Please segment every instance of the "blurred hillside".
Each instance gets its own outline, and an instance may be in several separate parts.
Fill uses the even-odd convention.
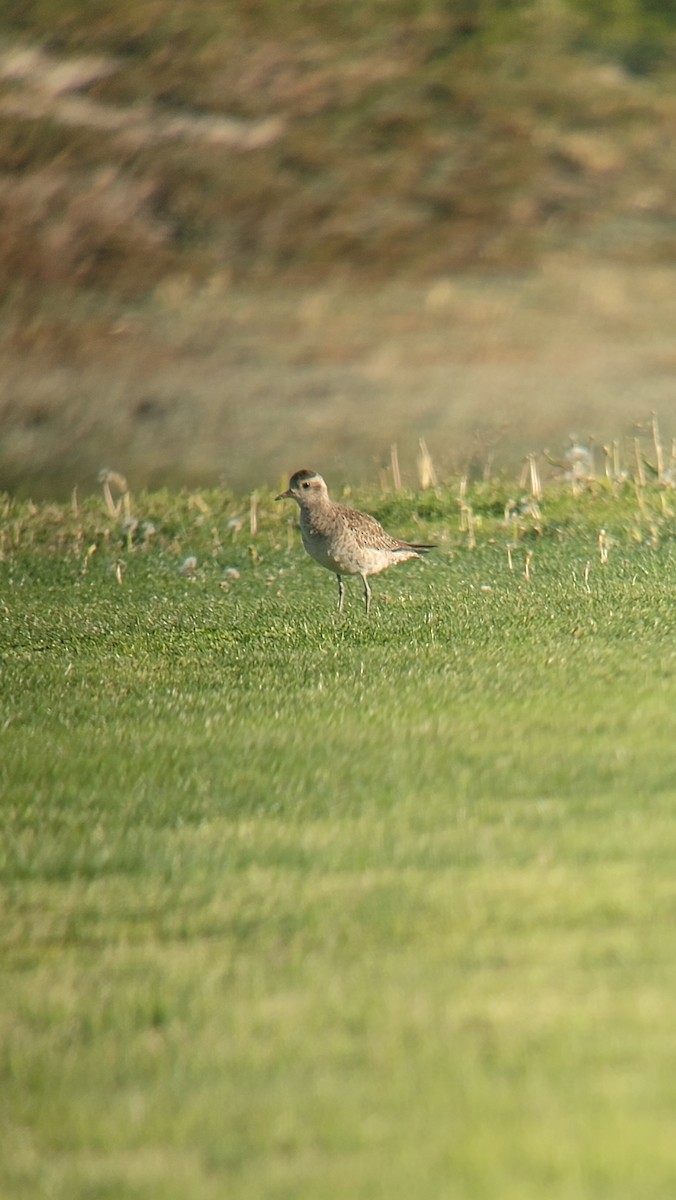
[[[431,411],[433,388],[419,414],[407,393],[398,397],[409,421],[379,405],[378,380],[386,385],[396,331],[377,320],[389,307],[383,288],[411,285],[431,319],[403,323],[421,370],[458,365],[452,347],[443,351],[443,280],[456,332],[466,317],[461,280],[478,273],[505,309],[504,280],[520,286],[553,263],[579,263],[622,278],[612,308],[629,327],[636,272],[652,272],[648,291],[659,307],[670,287],[653,276],[676,261],[676,87],[676,4],[634,0],[613,7],[582,0],[483,0],[330,0],[174,0],[5,2],[0,12],[0,341],[5,381],[1,399],[0,486],[64,487],[67,479],[83,482],[110,452],[148,481],[226,477],[241,484],[268,466],[253,452],[261,431],[276,422],[281,436],[266,439],[267,455],[284,455],[285,413],[268,405],[270,392],[303,399],[293,417],[302,426],[317,416],[317,396],[346,407],[337,446],[317,440],[317,448],[350,456],[350,410],[371,402],[371,418],[357,425],[372,454],[394,437],[454,425]],[[334,336],[351,295],[363,326],[358,337]],[[514,298],[527,320],[533,289]],[[473,400],[469,383],[465,408],[481,407],[480,380]],[[195,460],[185,466],[185,439],[195,440]],[[329,360],[343,370],[340,379],[320,372]],[[486,422],[466,418],[463,438]]]

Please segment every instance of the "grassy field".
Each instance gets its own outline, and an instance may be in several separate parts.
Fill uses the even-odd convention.
[[[460,529],[455,491],[355,496],[394,530],[438,541],[436,554],[374,580],[373,616],[365,621],[358,587],[351,587],[342,619],[335,610],[335,582],[302,555],[293,515],[261,495],[253,534],[245,501],[219,492],[135,496],[125,529],[98,498],[70,507],[6,503],[0,526],[2,896],[0,1002],[0,1194],[7,1200],[262,1200],[335,1200],[339,1197],[438,1200],[671,1200],[676,1164],[672,1117],[676,1100],[676,827],[672,734],[676,697],[676,551],[671,494],[627,483],[572,496],[558,489],[505,525],[506,484],[478,487],[471,493],[476,547]]]

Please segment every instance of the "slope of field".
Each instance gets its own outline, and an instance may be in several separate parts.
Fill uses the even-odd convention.
[[[239,489],[270,480],[298,447],[325,470],[350,467],[366,479],[397,440],[404,456],[423,435],[450,470],[502,443],[505,460],[575,434],[603,438],[628,433],[627,420],[660,409],[666,420],[673,390],[674,132],[674,20],[669,11],[639,0],[610,12],[584,2],[451,4],[436,0],[354,4],[140,0],[134,4],[5,3],[0,14],[0,327],[0,489],[63,500],[74,486],[90,489],[103,465],[126,472],[137,486],[212,484],[220,479]]]

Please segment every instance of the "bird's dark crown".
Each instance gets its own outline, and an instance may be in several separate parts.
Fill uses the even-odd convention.
[[[298,486],[305,480],[316,478],[317,473],[316,471],[301,469],[294,473],[290,481],[290,490]]]

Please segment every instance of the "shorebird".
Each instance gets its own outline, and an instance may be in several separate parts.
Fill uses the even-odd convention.
[[[276,497],[276,500],[293,499],[299,504],[301,536],[305,549],[319,564],[335,573],[338,581],[338,609],[342,612],[344,597],[343,575],[359,575],[363,582],[366,614],[370,612],[371,594],[368,578],[399,562],[421,557],[434,546],[404,541],[389,535],[374,517],[331,500],[324,479],[314,471],[301,469],[291,477],[288,489]]]

